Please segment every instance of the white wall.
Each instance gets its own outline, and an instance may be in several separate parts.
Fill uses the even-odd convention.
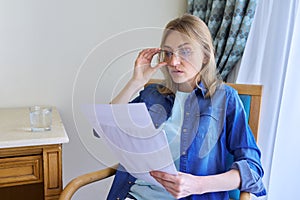
[[[103,168],[107,163],[100,162],[98,157],[107,153],[101,142],[92,144],[103,150],[96,155],[93,148],[87,147],[86,142],[81,142],[79,137],[91,136],[90,130],[77,114],[77,107],[80,103],[93,100],[93,94],[99,102],[106,101],[112,93],[115,86],[119,89],[120,85],[115,83],[120,80],[124,82],[122,74],[126,72],[128,77],[136,53],[134,49],[146,46],[156,46],[159,42],[159,29],[146,27],[155,27],[162,28],[171,19],[185,12],[186,8],[186,0],[132,0],[128,1],[120,0],[109,1],[99,0],[9,0],[0,0],[0,92],[1,96],[0,107],[28,106],[35,104],[49,104],[57,106],[60,112],[71,142],[63,146],[63,176],[64,184],[77,175]],[[74,199],[104,199],[110,180],[104,183],[98,183],[82,189],[76,194]],[[77,120],[75,125],[74,116]],[[132,51],[130,54],[125,51]]]

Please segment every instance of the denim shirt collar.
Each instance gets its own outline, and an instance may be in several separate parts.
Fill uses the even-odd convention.
[[[205,97],[205,96],[207,92],[207,90],[202,81],[201,81],[197,87],[196,86],[195,92],[197,93],[199,93],[203,96],[201,97]]]

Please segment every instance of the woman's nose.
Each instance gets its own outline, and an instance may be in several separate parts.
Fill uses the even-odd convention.
[[[172,66],[176,66],[180,64],[181,60],[181,59],[178,55],[174,54],[172,56],[169,64]]]

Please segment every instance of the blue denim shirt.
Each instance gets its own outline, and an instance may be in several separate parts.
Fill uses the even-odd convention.
[[[250,192],[258,196],[266,195],[266,191],[262,182],[263,171],[260,160],[261,155],[247,121],[246,115],[241,101],[236,91],[223,83],[216,91],[212,98],[205,98],[206,89],[202,88],[197,88],[187,97],[184,107],[184,117],[181,131],[180,152],[180,171],[186,173],[201,176],[219,174],[227,171],[231,169],[239,169],[241,177],[241,183],[240,190]],[[133,103],[141,102],[145,103],[152,118],[154,125],[158,127],[170,117],[174,100],[174,95],[170,94],[163,95],[158,90],[158,85],[152,84],[141,91],[139,96],[132,101]],[[124,170],[120,165],[108,196],[108,200],[117,199],[124,199],[136,179]],[[228,200],[228,191],[222,192],[208,193],[200,195],[191,195],[181,199],[214,200]],[[228,166],[227,159],[230,154],[234,156],[234,161],[232,165]]]

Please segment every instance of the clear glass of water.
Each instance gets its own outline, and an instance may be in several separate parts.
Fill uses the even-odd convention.
[[[50,131],[51,130],[52,122],[52,107],[50,106],[33,106],[29,108],[30,110],[30,120],[31,130],[34,132],[46,131]]]

